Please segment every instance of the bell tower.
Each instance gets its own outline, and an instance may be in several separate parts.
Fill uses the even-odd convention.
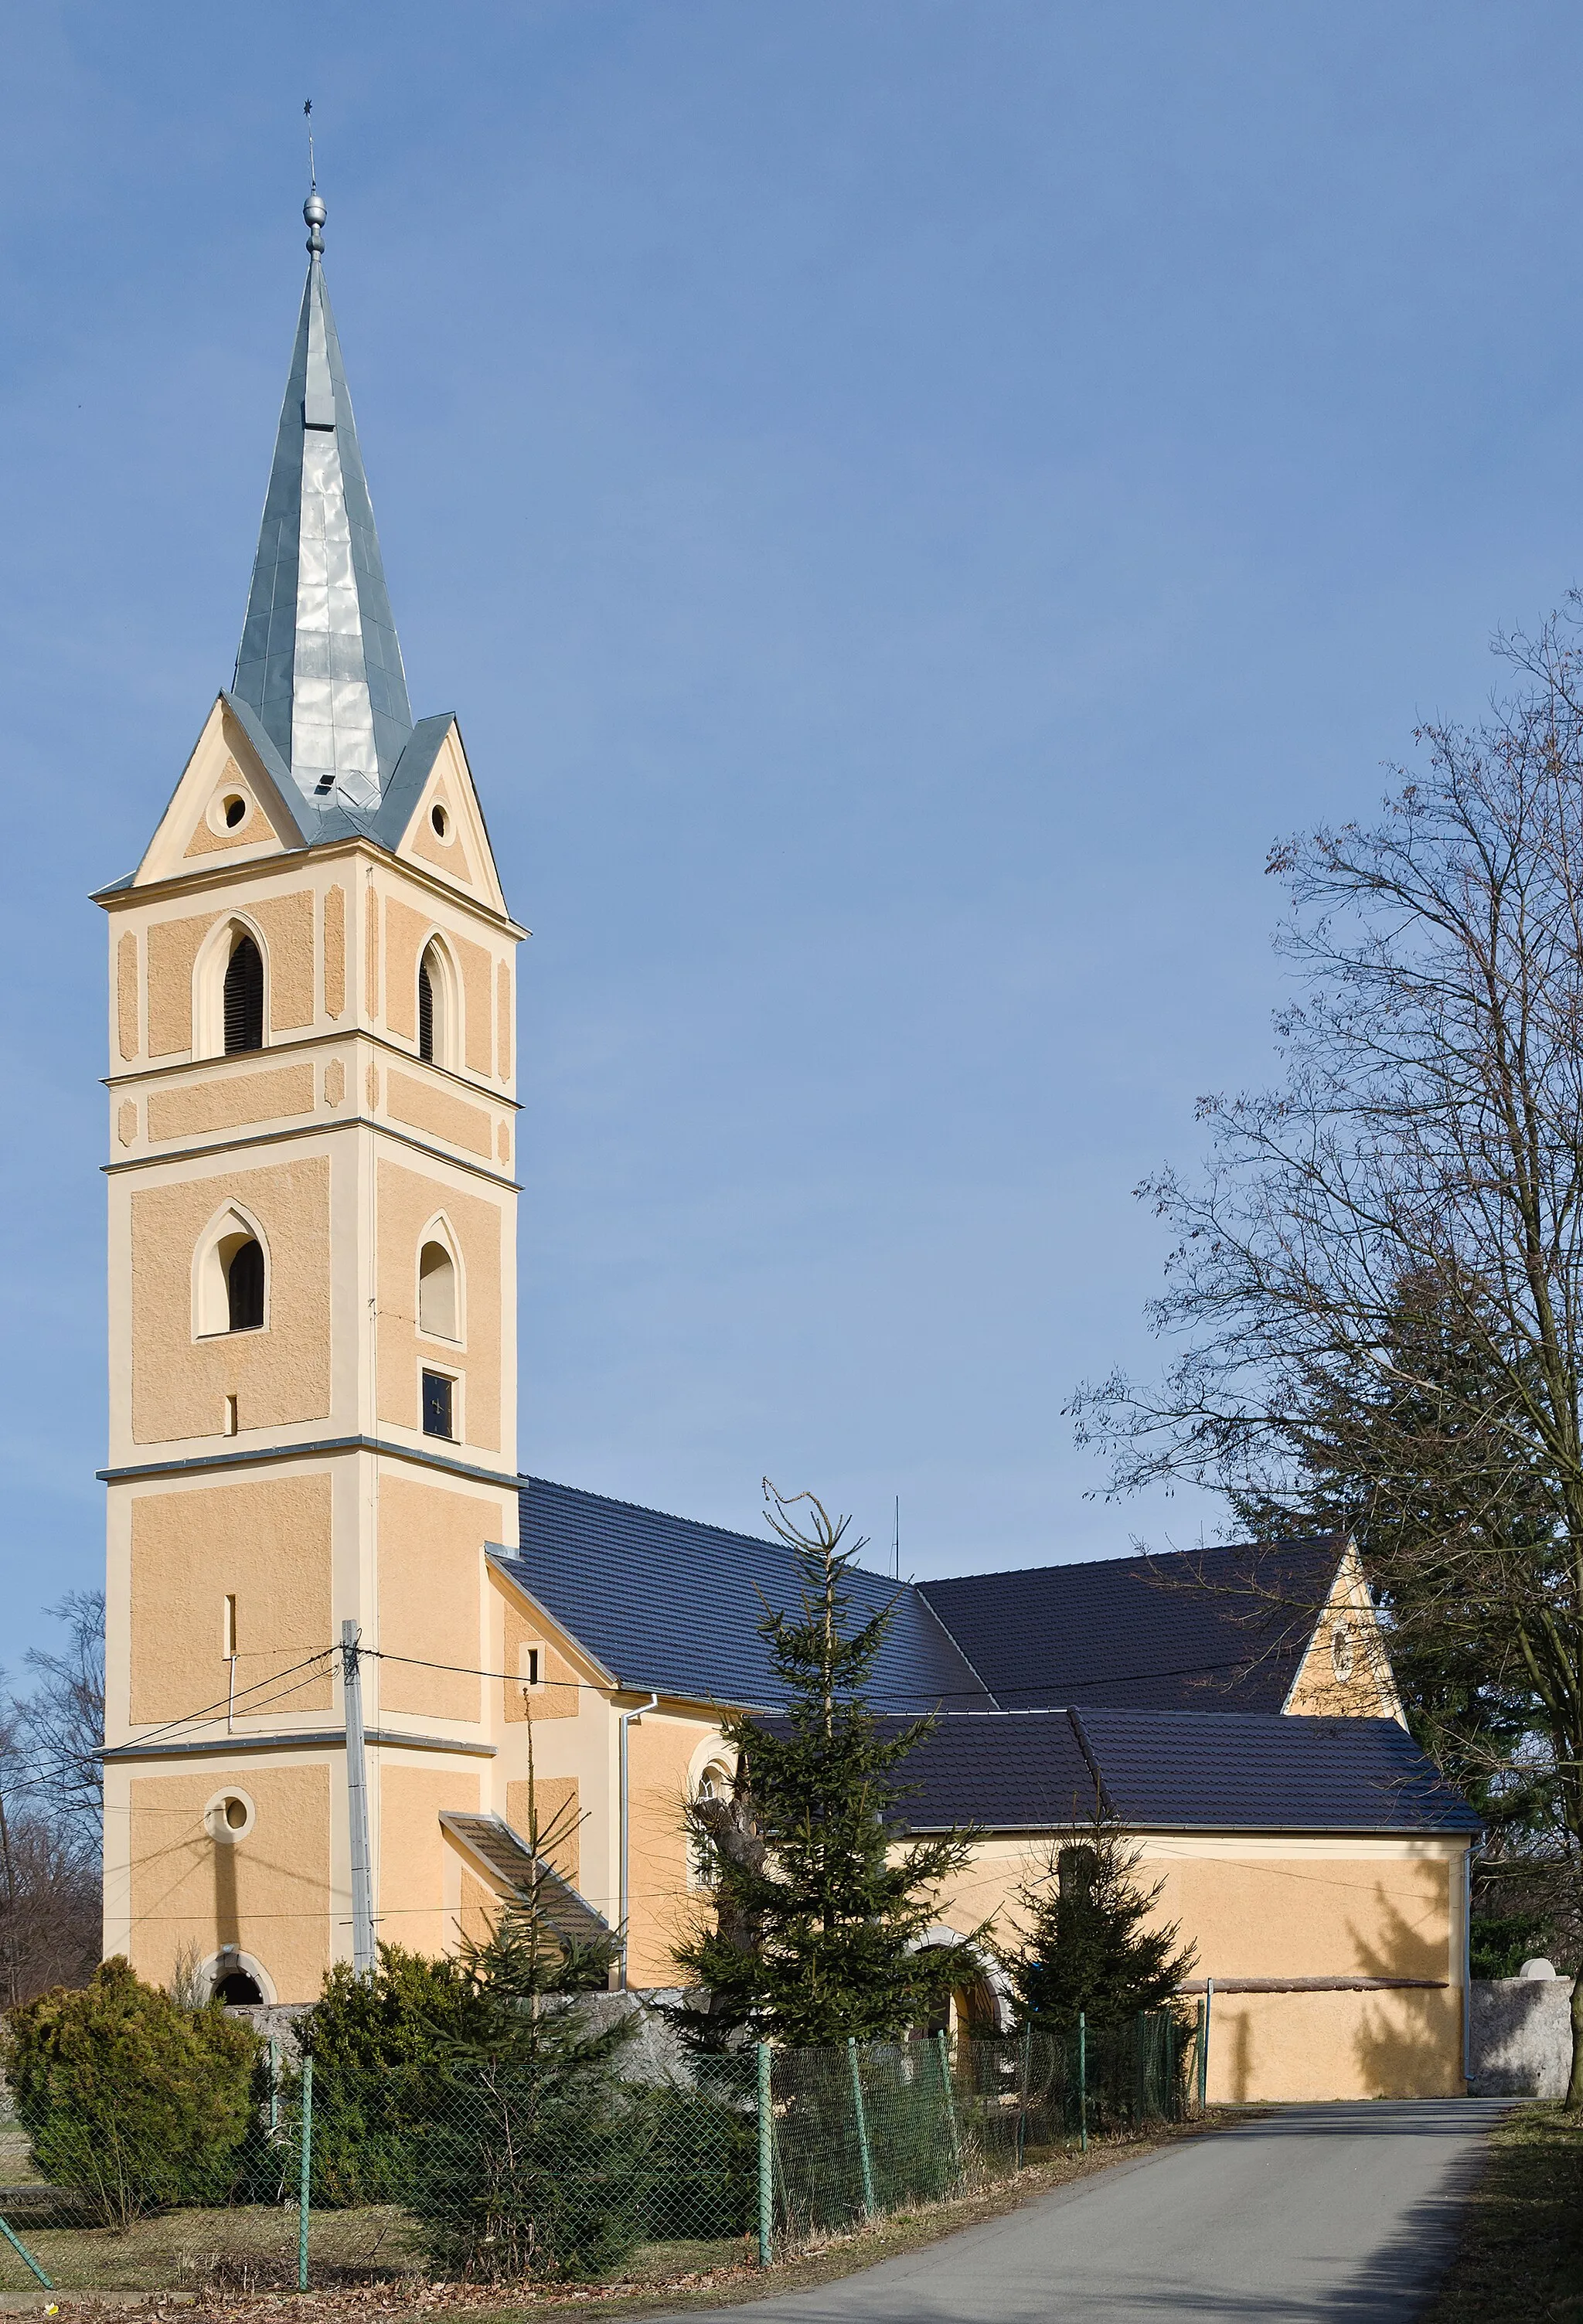
[[[322,262],[323,202],[308,200],[309,263],[233,686],[218,697],[137,869],[95,898],[109,918],[109,1357],[106,1946],[161,1983],[184,1964],[233,1999],[307,2000],[355,1940],[343,1625],[353,1625],[365,1724],[370,1901],[378,1933],[430,1952],[453,1942],[442,1815],[488,1809],[497,1644],[483,1545],[515,1540],[514,954],[517,944],[455,717],[413,720]]]

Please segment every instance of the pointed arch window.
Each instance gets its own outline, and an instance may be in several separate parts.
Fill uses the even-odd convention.
[[[418,1015],[420,1056],[425,1060],[432,1061],[435,1055],[435,1007],[434,981],[430,966],[430,955],[426,954],[420,964],[418,982]]]
[[[210,1223],[195,1252],[193,1329],[198,1337],[265,1330],[268,1324],[269,1265],[261,1230],[240,1210],[227,1209]]]
[[[457,1270],[451,1253],[436,1239],[424,1241],[420,1250],[418,1317],[420,1331],[428,1335],[454,1340],[459,1338]]]
[[[223,1023],[224,1052],[228,1055],[258,1050],[264,1047],[264,964],[256,942],[244,931],[235,943],[226,970],[223,987]]]
[[[447,1067],[458,1064],[459,1016],[458,986],[449,954],[441,943],[437,938],[429,942],[420,959],[417,980],[418,1047],[421,1058]]]

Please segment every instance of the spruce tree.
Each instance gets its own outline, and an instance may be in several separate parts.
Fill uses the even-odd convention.
[[[1052,1848],[1042,1869],[1027,1879],[1016,1892],[1017,1914],[1027,1933],[1020,1948],[1003,1947],[998,1957],[1013,1991],[1020,2021],[1037,2019],[1058,2029],[1075,2025],[1080,2012],[1093,2026],[1112,2024],[1169,2004],[1197,1957],[1191,1945],[1175,1952],[1179,1923],[1145,1927],[1164,1886],[1141,1887],[1133,1878],[1142,1854],[1105,1821],[1097,1821],[1082,1837]]]
[[[941,1884],[969,1861],[969,1837],[960,1832],[904,1842],[898,1839],[904,1761],[935,1722],[923,1717],[897,1728],[871,1710],[866,1695],[893,1613],[893,1602],[854,1625],[844,1580],[865,1544],[844,1545],[847,1518],[832,1519],[812,1494],[782,1497],[764,1480],[770,1526],[797,1556],[801,1586],[793,1609],[769,1612],[759,1627],[785,1699],[773,1720],[745,1713],[724,1718],[721,1729],[739,1765],[735,1798],[692,1803],[685,1812],[709,1893],[712,1923],[673,1954],[689,1987],[705,1988],[704,1997],[675,2013],[683,2036],[699,2048],[722,2048],[748,2038],[797,2047],[895,2037],[928,2015],[943,1992],[980,1974],[974,1936],[949,1946],[921,1948]]]
[[[576,1997],[605,1988],[617,1949],[615,1937],[579,1944],[558,1932],[550,1915],[553,1881],[543,1855],[562,1833],[560,1816],[541,1829],[532,1794],[531,1747],[528,1840],[534,1868],[485,1937],[465,1939],[459,1956],[459,1996],[445,2024],[434,2028],[433,2108],[418,2153],[408,2208],[422,2223],[430,2260],[454,2275],[491,2278],[585,2276],[616,2268],[642,2232],[629,2163],[631,2091],[620,2075],[621,2054],[638,2029],[635,2015],[593,2013]]]

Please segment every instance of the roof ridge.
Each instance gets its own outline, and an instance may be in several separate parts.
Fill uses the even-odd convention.
[[[995,1580],[1004,1580],[1103,1566],[1152,1566],[1172,1561],[1227,1554],[1241,1549],[1266,1551],[1319,1547],[1344,1542],[1346,1536],[1338,1532],[1280,1537],[1272,1540],[1205,1545],[1191,1550],[1132,1553],[1123,1554],[1053,1560],[1042,1564],[1008,1567],[949,1575],[935,1575],[917,1582],[912,1585],[926,1594],[934,1586]]]
[[[792,1560],[796,1554],[772,1536],[753,1536],[709,1521],[683,1517],[679,1513],[561,1483],[557,1480],[519,1474],[519,1493],[538,1484],[582,1499],[680,1525],[692,1531],[714,1534],[723,1540],[768,1551],[782,1559]],[[891,1577],[875,1575],[870,1568],[852,1568],[873,1578],[889,1581]],[[903,1582],[900,1587],[915,1589],[918,1585]]]

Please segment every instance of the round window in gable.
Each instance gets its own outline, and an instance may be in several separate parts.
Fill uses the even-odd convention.
[[[223,812],[225,823],[227,828],[236,829],[245,821],[247,810],[245,801],[240,795],[230,795],[223,801]]]
[[[1331,1629],[1330,1648],[1333,1671],[1338,1681],[1345,1684],[1352,1679],[1355,1670],[1356,1659],[1353,1637],[1349,1626],[1344,1622],[1337,1622]]]
[[[443,805],[437,803],[430,809],[430,823],[435,835],[443,841],[447,837],[449,827],[449,818],[447,811]]]
[[[255,1820],[255,1803],[245,1794],[235,1789],[227,1789],[214,1794],[204,1810],[204,1821],[210,1837],[218,1841],[233,1844],[244,1839],[252,1831]]]

